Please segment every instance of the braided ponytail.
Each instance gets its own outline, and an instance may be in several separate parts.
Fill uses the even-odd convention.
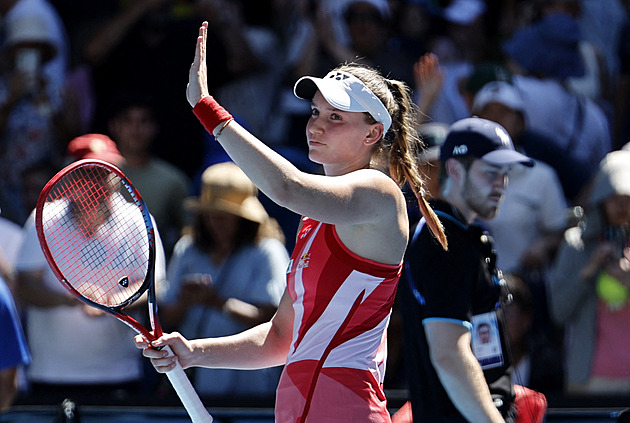
[[[392,127],[396,126],[396,131],[388,131],[394,135],[389,155],[389,164],[390,174],[401,187],[406,181],[418,201],[420,211],[425,219],[432,233],[446,251],[448,246],[443,227],[437,216],[428,204],[425,197],[424,181],[417,167],[417,159],[422,143],[416,130],[415,112],[410,90],[407,85],[400,81],[385,79],[398,106],[396,115],[392,115],[393,122]]]

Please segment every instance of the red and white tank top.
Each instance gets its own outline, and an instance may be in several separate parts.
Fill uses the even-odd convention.
[[[287,281],[295,315],[292,344],[277,391],[276,404],[276,423],[339,421],[350,422],[391,422],[382,387],[384,378],[387,352],[386,341],[387,328],[403,263],[392,265],[380,263],[360,257],[348,250],[338,238],[334,227],[305,217],[289,265]]]

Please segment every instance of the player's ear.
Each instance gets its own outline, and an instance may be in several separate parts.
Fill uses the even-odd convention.
[[[382,123],[377,123],[370,125],[364,141],[365,143],[370,145],[375,143],[379,141],[382,137],[384,128]]]

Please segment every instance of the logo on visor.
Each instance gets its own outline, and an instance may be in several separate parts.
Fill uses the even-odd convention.
[[[328,78],[333,79],[340,80],[344,80],[349,78],[350,76],[347,74],[337,71],[339,72],[332,73],[328,75]]]

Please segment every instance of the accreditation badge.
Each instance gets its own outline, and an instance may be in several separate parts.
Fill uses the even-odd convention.
[[[495,311],[489,312],[473,316],[472,321],[473,328],[472,337],[472,351],[483,369],[488,369],[504,365],[504,359],[502,351],[501,339],[499,333],[498,319]]]

